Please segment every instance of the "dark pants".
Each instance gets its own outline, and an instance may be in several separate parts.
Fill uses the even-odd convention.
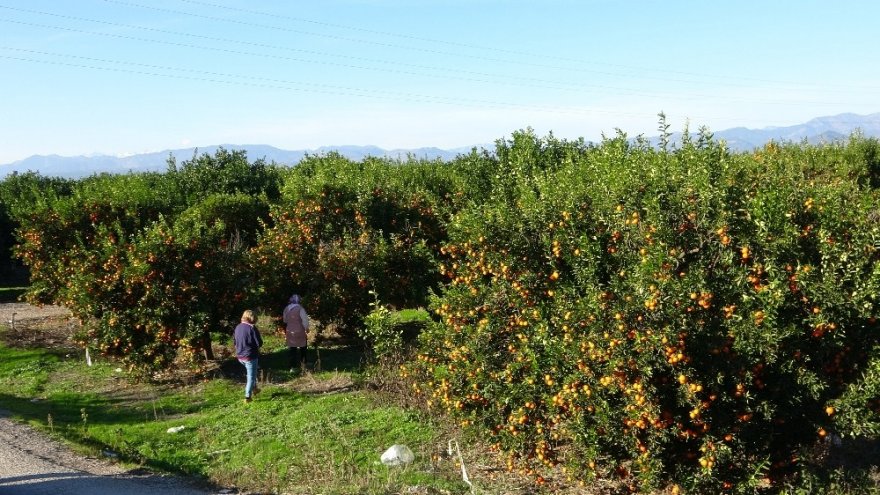
[[[295,369],[300,368],[304,370],[306,368],[307,364],[306,356],[307,346],[301,347],[289,347],[289,360],[291,369]]]

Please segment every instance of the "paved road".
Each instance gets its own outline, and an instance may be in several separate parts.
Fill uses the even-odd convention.
[[[85,458],[76,454],[39,432],[10,420],[0,410],[0,494],[7,495],[200,495],[219,493],[200,488],[180,478],[128,471],[99,459]],[[225,489],[222,493],[235,493]]]

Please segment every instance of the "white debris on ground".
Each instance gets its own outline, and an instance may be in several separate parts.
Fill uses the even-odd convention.
[[[403,464],[411,464],[414,460],[414,453],[406,445],[396,444],[388,448],[381,456],[381,462],[386,465],[391,466],[395,466]]]

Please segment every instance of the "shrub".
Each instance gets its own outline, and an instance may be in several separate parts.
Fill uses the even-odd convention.
[[[359,331],[359,335],[370,347],[374,355],[378,358],[388,357],[401,350],[403,345],[403,338],[402,329],[396,325],[393,313],[379,301],[378,296],[375,291],[369,292],[374,296],[374,300],[370,305],[372,309],[364,319],[363,326]]]
[[[53,197],[70,195],[71,182],[64,179],[43,177],[36,173],[30,172],[22,174],[14,172],[0,182],[0,274],[7,283],[27,285],[27,271],[20,261],[14,258],[14,246],[20,242],[15,233],[20,226],[17,219],[33,209],[37,208],[43,197]]]
[[[165,367],[181,348],[192,357],[202,353],[211,358],[211,336],[228,332],[229,320],[255,300],[250,296],[259,294],[253,273],[249,271],[248,251],[268,217],[268,198],[273,188],[271,171],[259,163],[249,167],[243,154],[220,151],[214,157],[204,156],[166,174],[139,174],[91,177],[73,184],[69,195],[48,194],[37,199],[29,210],[21,209],[16,221],[20,222],[18,254],[31,271],[31,286],[26,297],[32,302],[63,304],[84,323],[80,342],[120,358],[134,366],[155,369]],[[218,179],[212,191],[193,193],[190,188],[209,179]],[[247,193],[235,193],[238,187]]]
[[[765,475],[773,480],[801,469],[800,452],[832,431],[860,433],[847,418],[869,416],[877,383],[870,360],[877,358],[878,237],[877,196],[856,179],[867,165],[846,147],[771,144],[753,153],[732,155],[704,135],[672,152],[657,151],[619,136],[594,147],[537,138],[526,133],[500,145],[498,154],[516,180],[501,179],[498,195],[459,214],[452,223],[441,270],[450,280],[431,306],[441,320],[424,333],[416,369],[425,382],[414,386],[431,405],[488,429],[497,443],[524,471],[543,477],[559,466],[574,480],[613,476],[633,489],[653,489],[674,481],[699,492],[746,489]]]
[[[287,178],[280,203],[271,210],[271,226],[266,228],[252,254],[254,270],[262,274],[266,307],[281,307],[284,297],[294,292],[307,295],[310,314],[325,324],[335,324],[342,335],[355,336],[372,302],[369,291],[375,291],[382,300],[397,306],[417,306],[425,304],[429,290],[439,283],[432,246],[437,245],[446,237],[437,200],[427,188],[419,188],[411,180],[413,174],[434,169],[429,165],[403,165],[374,160],[354,163],[340,156],[332,154],[325,157],[310,157]]]

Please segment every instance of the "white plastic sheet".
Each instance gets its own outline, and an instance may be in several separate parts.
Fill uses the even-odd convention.
[[[388,448],[381,456],[381,462],[386,465],[391,466],[395,466],[403,464],[411,464],[414,460],[414,455],[410,448],[409,449],[406,445],[396,444]]]

